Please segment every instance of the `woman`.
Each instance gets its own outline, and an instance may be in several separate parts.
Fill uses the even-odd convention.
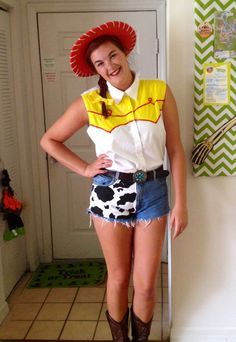
[[[99,75],[99,87],[88,90],[75,100],[65,112],[42,137],[41,145],[47,152],[61,163],[82,176],[93,178],[89,209],[106,262],[108,271],[107,290],[107,317],[114,341],[128,341],[128,290],[131,269],[133,265],[133,301],[131,309],[131,321],[133,341],[148,341],[156,298],[156,281],[159,271],[167,217],[169,209],[166,179],[169,172],[163,169],[164,152],[166,146],[170,162],[175,193],[175,201],[171,213],[170,222],[174,231],[173,238],[177,237],[185,228],[187,224],[186,193],[185,188],[185,161],[183,149],[180,139],[178,117],[175,100],[168,86],[161,80],[140,80],[129,67],[127,56],[135,46],[136,34],[132,27],[125,23],[116,21],[106,23],[90,30],[79,38],[72,48],[71,55],[71,66],[77,76],[88,77],[95,74]],[[85,125],[89,126],[87,132],[95,144],[97,159],[90,164],[80,158],[67,148],[63,143]]]

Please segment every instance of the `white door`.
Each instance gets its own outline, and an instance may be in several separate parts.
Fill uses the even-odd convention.
[[[137,45],[130,58],[130,65],[143,76],[151,78],[157,76],[157,58],[156,54],[157,40],[156,11],[121,12],[67,13],[39,13],[38,18],[40,53],[42,73],[45,116],[45,130],[49,127],[64,111],[70,103],[84,91],[97,83],[97,78],[76,78],[69,67],[69,54],[71,46],[78,37],[92,27],[110,20],[121,20],[130,23],[135,29],[137,33]],[[88,204],[91,180],[82,177],[70,171],[48,157],[48,164],[50,195],[53,253],[53,258],[82,258],[103,257],[94,229],[90,227],[89,217],[86,212]],[[93,145],[86,133],[85,128],[67,141],[67,145],[84,159],[91,162],[95,157]]]

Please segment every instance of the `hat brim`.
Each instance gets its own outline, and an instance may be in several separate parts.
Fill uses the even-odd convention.
[[[73,71],[77,76],[82,77],[86,77],[91,76],[96,74],[96,72],[92,66],[87,62],[85,58],[87,49],[89,44],[95,39],[102,36],[114,36],[118,38],[123,46],[128,55],[133,49],[135,45],[136,41],[136,34],[133,28],[129,24],[119,21],[111,21],[91,29],[86,33],[83,34],[74,44],[71,50],[70,55],[70,64]]]

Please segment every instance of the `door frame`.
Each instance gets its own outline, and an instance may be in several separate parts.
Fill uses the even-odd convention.
[[[34,175],[36,191],[38,195],[38,201],[36,210],[37,218],[38,240],[38,247],[41,261],[46,262],[51,262],[53,257],[52,252],[51,220],[47,162],[44,153],[39,145],[39,141],[44,132],[44,110],[42,86],[39,52],[37,17],[37,13],[42,12],[92,12],[99,11],[104,12],[109,11],[147,11],[151,10],[156,12],[158,35],[159,33],[159,43],[158,68],[160,69],[159,78],[166,80],[166,19],[166,0],[150,0],[146,1],[134,0],[120,0],[119,2],[112,0],[99,0],[99,4],[97,0],[82,1],[82,0],[62,2],[61,0],[54,0],[53,3],[48,3],[43,0],[22,0],[21,5],[22,16],[28,20],[22,20],[24,38],[24,53],[25,67],[28,87],[27,88],[27,96],[28,106],[32,109],[30,122],[34,121],[29,133],[31,137],[32,149],[34,152],[32,156],[33,162],[35,166]]]

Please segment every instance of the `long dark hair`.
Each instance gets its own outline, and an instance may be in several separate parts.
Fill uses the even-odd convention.
[[[105,42],[109,42],[113,43],[116,47],[125,53],[127,53],[126,52],[123,46],[120,41],[117,37],[108,35],[98,37],[89,44],[86,52],[86,56],[85,56],[88,63],[95,69],[93,64],[91,60],[91,56],[92,52]],[[100,76],[98,82],[99,87],[100,89],[100,93],[98,93],[102,96],[100,97],[107,98],[107,91],[108,89],[106,81],[102,76]],[[102,112],[103,116],[107,118],[109,115],[106,107],[105,102],[102,102]]]

